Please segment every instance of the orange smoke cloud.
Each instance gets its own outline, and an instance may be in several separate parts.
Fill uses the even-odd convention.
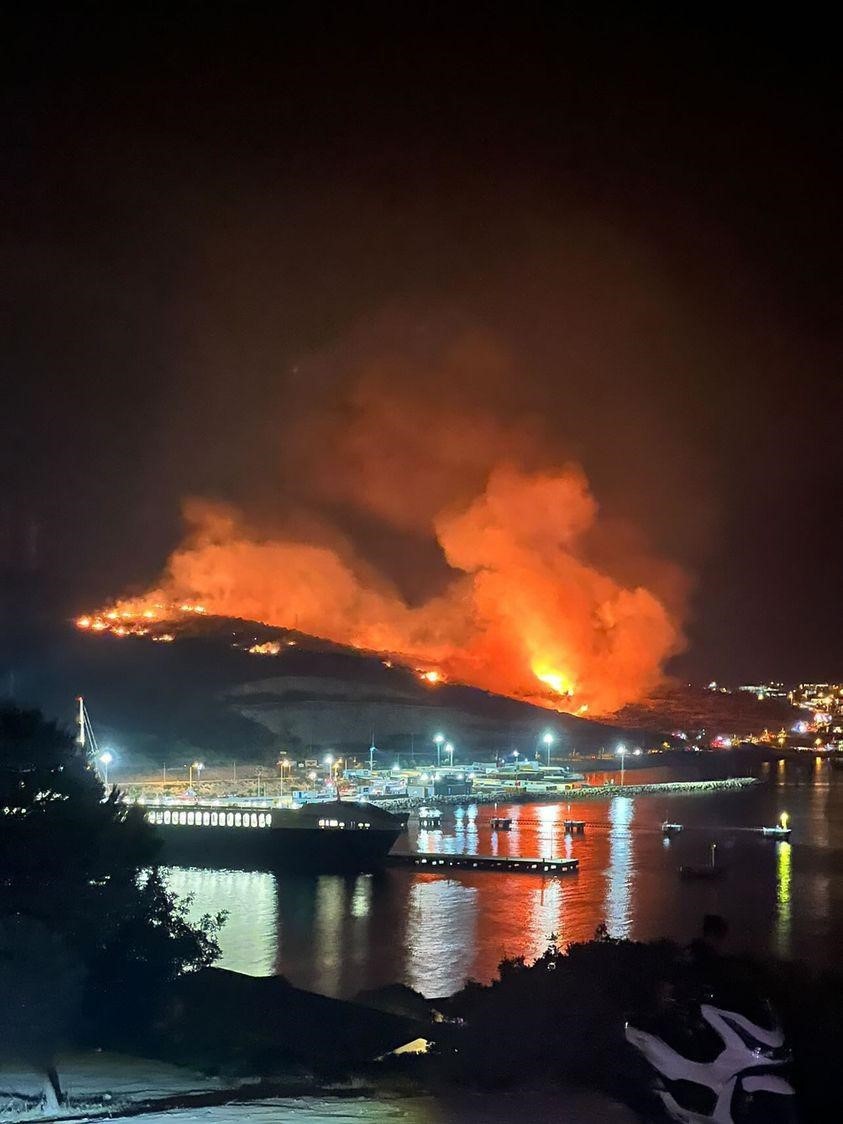
[[[240,508],[194,498],[184,506],[188,534],[171,556],[156,589],[78,620],[90,632],[160,633],[162,621],[202,612],[293,629],[382,654],[407,665],[431,688],[442,682],[460,682],[583,714],[606,714],[645,695],[658,683],[665,659],[681,647],[685,578],[671,562],[651,556],[642,533],[614,511],[601,512],[583,470],[559,454],[560,432],[536,388],[497,341],[463,326],[391,315],[310,360],[283,389],[276,471],[262,472]],[[542,384],[557,405],[567,399],[560,381]],[[628,480],[627,457],[613,469]]]
[[[163,619],[184,609],[296,629],[345,644],[387,653],[411,666],[437,672],[426,681],[456,681],[574,711],[605,714],[643,695],[659,681],[663,660],[681,645],[680,626],[657,594],[643,586],[626,586],[588,561],[585,544],[600,515],[583,471],[574,465],[531,473],[506,462],[492,469],[481,493],[459,508],[441,511],[434,519],[435,534],[452,574],[443,590],[417,605],[409,605],[392,583],[372,570],[346,545],[321,546],[285,538],[261,538],[233,509],[195,500],[185,508],[190,530],[184,544],[171,555],[161,584],[144,598],[120,603],[109,610],[117,621]],[[107,613],[79,620],[84,628]]]

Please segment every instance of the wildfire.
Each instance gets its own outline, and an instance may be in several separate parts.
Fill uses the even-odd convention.
[[[561,696],[572,697],[574,692],[569,680],[560,672],[550,669],[545,665],[540,662],[534,662],[532,666],[532,670],[537,679],[546,684],[557,694]]]
[[[607,714],[646,694],[660,679],[662,661],[681,646],[679,626],[661,598],[643,585],[627,584],[592,562],[583,542],[597,520],[597,506],[582,471],[574,466],[530,474],[505,463],[491,472],[482,491],[461,508],[448,507],[435,517],[432,527],[452,574],[444,588],[421,604],[408,604],[394,586],[347,550],[254,533],[230,509],[194,500],[185,510],[191,531],[169,560],[159,585],[145,597],[124,600],[76,619],[78,629],[123,637],[149,634],[158,642],[173,638],[173,623],[208,614],[294,630],[378,654],[388,668],[394,661],[411,669],[428,686],[454,681],[579,714]],[[255,644],[248,650],[255,655],[277,655],[286,640]]]
[[[131,636],[145,636],[150,634],[154,626],[173,621],[182,615],[206,613],[206,607],[200,604],[185,602],[177,605],[158,600],[131,599],[94,614],[85,614],[75,619],[77,629],[99,633],[107,633],[120,638]],[[158,642],[172,642],[174,637],[170,632],[152,634],[152,639]]]

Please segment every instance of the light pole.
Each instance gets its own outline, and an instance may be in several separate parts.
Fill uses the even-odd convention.
[[[444,735],[438,732],[434,737],[433,740],[436,746],[437,758],[437,767],[441,766],[441,747],[445,740]]]
[[[547,730],[544,734],[542,739],[547,750],[547,766],[550,767],[551,761],[551,747],[554,741],[554,737],[551,731]]]
[[[284,788],[284,784],[285,770],[289,767],[290,763],[288,759],[286,757],[279,759],[278,764],[281,771],[281,778],[280,795],[283,796]]]
[[[100,754],[98,760],[103,765],[104,783],[106,793],[108,790],[108,766],[113,762],[113,755],[107,750]]]
[[[623,786],[625,782],[624,778],[625,776],[625,757],[629,751],[624,745],[619,745],[616,752],[619,757],[620,755],[621,765],[621,785]]]
[[[189,787],[193,789],[194,777],[194,769],[201,777],[201,772],[204,768],[204,763],[197,761],[193,761],[189,767]]]
[[[448,753],[450,760],[450,767],[453,768],[453,763],[454,747],[452,743],[448,742],[444,748],[447,755]]]

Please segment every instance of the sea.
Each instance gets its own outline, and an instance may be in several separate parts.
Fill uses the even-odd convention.
[[[578,858],[580,872],[560,877],[515,873],[451,871],[433,874],[399,866],[358,876],[273,874],[264,872],[170,868],[166,875],[173,891],[188,898],[192,918],[226,909],[228,917],[221,934],[221,967],[253,975],[282,975],[298,986],[341,998],[392,983],[403,983],[432,998],[454,993],[469,979],[490,981],[503,958],[540,956],[552,939],[561,945],[589,939],[603,923],[611,936],[641,940],[666,937],[686,942],[698,934],[705,914],[719,913],[728,923],[730,949],[806,961],[817,967],[836,967],[843,942],[843,775],[821,758],[808,755],[802,760],[758,765],[759,786],[691,795],[646,795],[536,803],[463,806],[445,809],[441,831],[419,830],[416,815],[398,847],[453,853]],[[712,843],[725,876],[715,881],[687,882],[679,878],[679,865],[708,862]],[[642,769],[625,775],[636,783],[692,779],[693,769]],[[792,831],[790,843],[763,837],[757,828],[776,823],[786,811]],[[511,832],[492,831],[490,820],[493,815],[513,817]],[[666,839],[659,827],[666,819],[684,824],[683,833]],[[584,834],[566,835],[563,820],[585,820]],[[716,775],[708,761],[704,777]]]

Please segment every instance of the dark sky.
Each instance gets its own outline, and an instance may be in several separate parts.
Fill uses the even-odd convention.
[[[666,22],[634,12],[576,20],[556,5],[292,5],[270,17],[253,6],[150,5],[141,16],[89,4],[21,12],[3,33],[0,182],[2,383],[0,530],[4,565],[36,560],[44,589],[67,614],[154,579],[178,534],[182,497],[204,493],[269,512],[301,485],[281,449],[296,431],[307,364],[334,372],[309,395],[309,410],[341,393],[364,339],[401,326],[430,338],[476,334],[510,357],[517,372],[491,409],[539,416],[559,454],[579,458],[607,512],[636,522],[657,552],[685,567],[693,586],[686,653],[676,667],[694,678],[843,676],[839,590],[841,453],[840,134],[837,38],[819,20],[735,24],[707,9]]]

